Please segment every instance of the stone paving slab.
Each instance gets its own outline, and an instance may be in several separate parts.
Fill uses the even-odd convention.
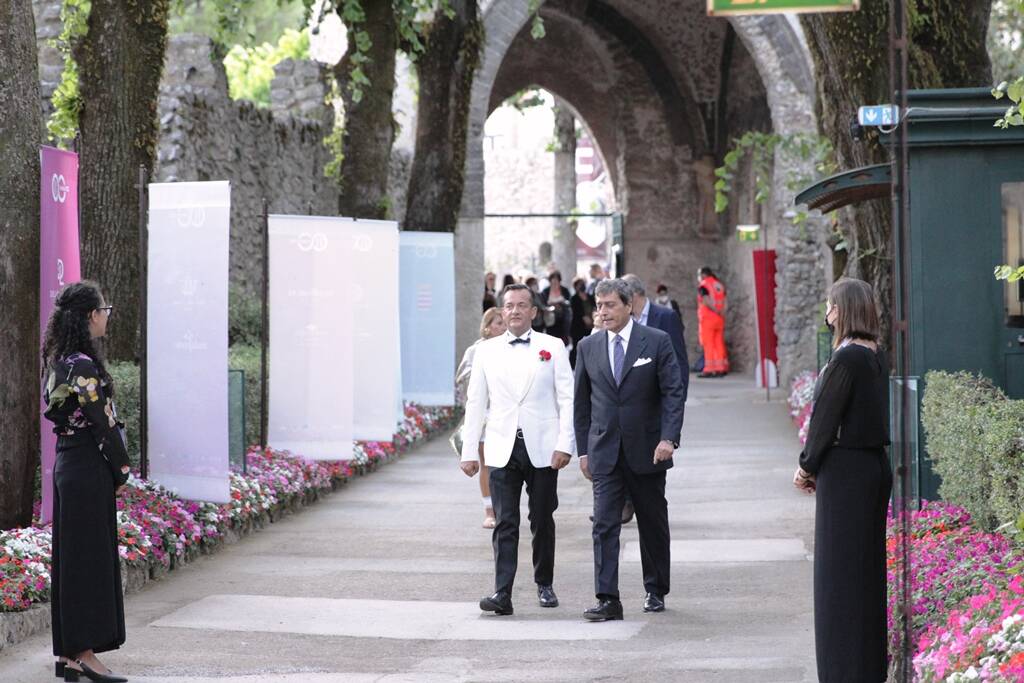
[[[676,563],[744,563],[810,561],[810,557],[801,539],[755,539],[675,540],[671,542],[671,562]],[[639,542],[630,542],[625,545],[622,555],[623,560],[629,562],[641,562]]]

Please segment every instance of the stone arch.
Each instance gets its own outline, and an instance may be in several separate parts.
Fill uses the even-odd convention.
[[[498,97],[510,87],[502,84],[502,65],[530,18],[525,0],[492,0],[483,11],[487,39],[473,88],[469,123],[465,190],[456,245],[460,264],[457,274],[460,311],[469,312],[459,319],[459,342],[462,347],[473,340],[483,258],[484,174],[482,148],[483,126]],[[692,100],[700,96],[686,80],[684,71],[663,56],[679,45],[665,45],[670,38],[655,36],[650,25],[658,23],[657,0],[548,0],[542,8],[554,29],[560,12],[574,12],[591,18],[596,32],[586,40],[618,41],[622,58],[632,59],[647,74],[636,80],[649,82],[665,76],[672,84],[652,93],[669,114],[667,132],[676,150],[687,149],[698,156],[710,145],[700,112]],[[780,363],[785,378],[814,365],[815,310],[824,287],[820,242],[812,229],[796,229],[785,216],[793,194],[785,188],[785,174],[800,164],[790,160],[777,160],[774,200],[764,219],[778,251],[777,305]],[[815,131],[813,78],[808,54],[798,27],[783,15],[729,19],[729,24],[754,61],[764,87],[773,130],[783,134]],[[594,132],[607,156],[612,149],[616,157],[607,159],[620,176],[633,179],[632,169],[642,169],[641,161],[627,158],[635,137],[652,133],[651,121],[630,121],[631,112],[620,109],[621,124],[612,140],[610,131]],[[558,70],[549,64],[542,76],[539,69],[530,84],[538,84],[566,99],[593,128],[595,123],[579,93],[569,93],[553,81]],[[620,178],[615,187],[623,209],[630,211],[630,183]],[[703,2],[689,0],[683,20],[694,23],[703,12]],[[685,47],[701,68],[713,68],[717,65],[700,65],[701,45]],[[690,174],[681,180],[683,191],[696,180]],[[609,26],[616,17],[629,28]],[[613,49],[599,59],[617,59]],[[645,252],[657,252],[656,241]],[[668,251],[664,258],[677,256]],[[653,182],[637,178],[635,182]]]

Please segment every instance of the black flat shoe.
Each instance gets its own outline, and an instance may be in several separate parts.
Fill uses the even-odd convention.
[[[481,598],[479,605],[481,610],[485,612],[492,612],[499,616],[510,615],[514,612],[510,594],[505,592],[495,592],[492,596]]]
[[[540,606],[546,608],[551,608],[558,607],[559,603],[558,599],[551,585],[537,585],[538,597]]]
[[[601,600],[597,606],[585,610],[583,617],[589,621],[599,622],[604,621],[619,620],[623,620],[623,610],[621,602],[616,598],[611,600]]]
[[[79,660],[75,662],[83,669],[79,671],[69,666],[65,666],[64,673],[64,681],[70,683],[76,683],[80,681],[83,676],[87,679],[93,681],[100,681],[108,683],[127,683],[128,679],[110,674],[102,674],[93,670]]]
[[[63,679],[66,665],[64,662],[56,661],[55,664],[55,677]]]
[[[643,611],[649,613],[663,612],[665,609],[664,597],[654,593],[647,593],[644,603]]]

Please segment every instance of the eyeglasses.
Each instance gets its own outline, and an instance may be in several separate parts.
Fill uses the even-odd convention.
[[[100,307],[96,310],[104,311],[106,312],[108,317],[111,316],[113,311],[114,307],[113,305],[110,305],[106,306]]]

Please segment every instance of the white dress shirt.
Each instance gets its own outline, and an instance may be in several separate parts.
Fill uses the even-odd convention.
[[[622,338],[623,355],[626,353],[634,322],[631,317],[626,325],[617,335]],[[607,335],[608,346],[607,346],[610,365],[614,376],[615,361],[614,360],[614,341],[616,335],[607,329],[608,337]]]
[[[651,307],[651,301],[649,298],[645,298],[645,304],[643,309],[640,314],[636,319],[639,324],[646,326],[648,325],[648,318]]]

